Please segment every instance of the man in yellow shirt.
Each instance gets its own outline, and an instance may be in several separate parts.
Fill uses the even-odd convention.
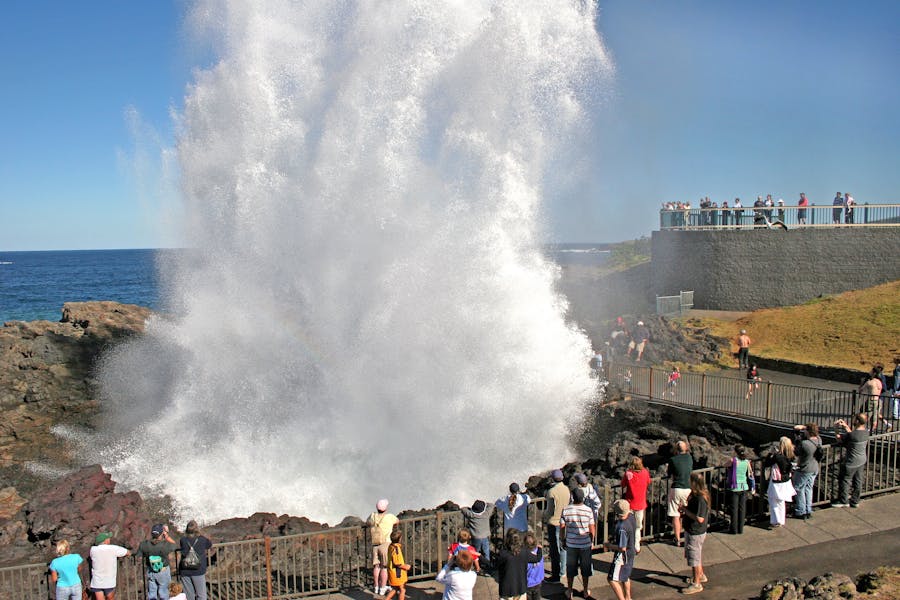
[[[367,524],[370,530],[371,540],[373,548],[373,567],[374,591],[376,595],[386,595],[390,589],[388,585],[388,549],[391,542],[390,537],[400,520],[394,515],[387,512],[389,501],[381,498],[376,504],[376,511],[372,513],[367,520]]]

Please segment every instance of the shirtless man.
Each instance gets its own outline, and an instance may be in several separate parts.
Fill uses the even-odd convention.
[[[749,367],[749,348],[752,342],[750,337],[747,334],[746,330],[742,329],[737,339],[739,368]]]

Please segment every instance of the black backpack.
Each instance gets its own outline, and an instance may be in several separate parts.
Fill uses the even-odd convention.
[[[198,541],[195,539],[189,543],[189,551],[182,556],[180,564],[179,570],[197,570],[201,568],[201,560],[199,555],[194,548],[194,544]]]

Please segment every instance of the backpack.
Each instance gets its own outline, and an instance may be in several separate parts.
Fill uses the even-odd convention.
[[[180,564],[179,570],[197,570],[201,568],[201,560],[198,554],[194,548],[194,544],[198,541],[196,539],[189,543],[189,551],[182,556]]]
[[[813,457],[817,462],[822,461],[825,457],[825,453],[821,445],[822,444],[817,444],[814,452]]]
[[[370,526],[371,542],[374,545],[381,545],[388,541],[385,537],[380,525],[384,518],[384,514],[377,515],[381,518],[376,520],[376,513],[373,513]]]
[[[158,573],[165,569],[167,565],[165,560],[162,556],[156,555],[148,555],[149,570],[154,573]]]

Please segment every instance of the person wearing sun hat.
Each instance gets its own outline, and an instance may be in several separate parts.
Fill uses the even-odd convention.
[[[95,545],[90,548],[91,572],[91,578],[90,587],[96,600],[114,600],[117,574],[117,559],[131,554],[128,549],[111,543],[112,532],[99,532],[95,538]]]
[[[614,543],[603,543],[603,548],[614,552],[607,579],[618,600],[625,600],[631,597],[630,575],[633,568],[636,552],[636,525],[629,501],[621,498],[613,504],[616,521],[614,537]]]
[[[370,532],[373,549],[372,559],[373,565],[374,593],[378,595],[386,595],[390,589],[388,585],[388,549],[391,542],[390,537],[400,520],[394,515],[387,512],[389,501],[385,499],[379,499],[376,504],[376,511],[370,514],[367,522]]]

